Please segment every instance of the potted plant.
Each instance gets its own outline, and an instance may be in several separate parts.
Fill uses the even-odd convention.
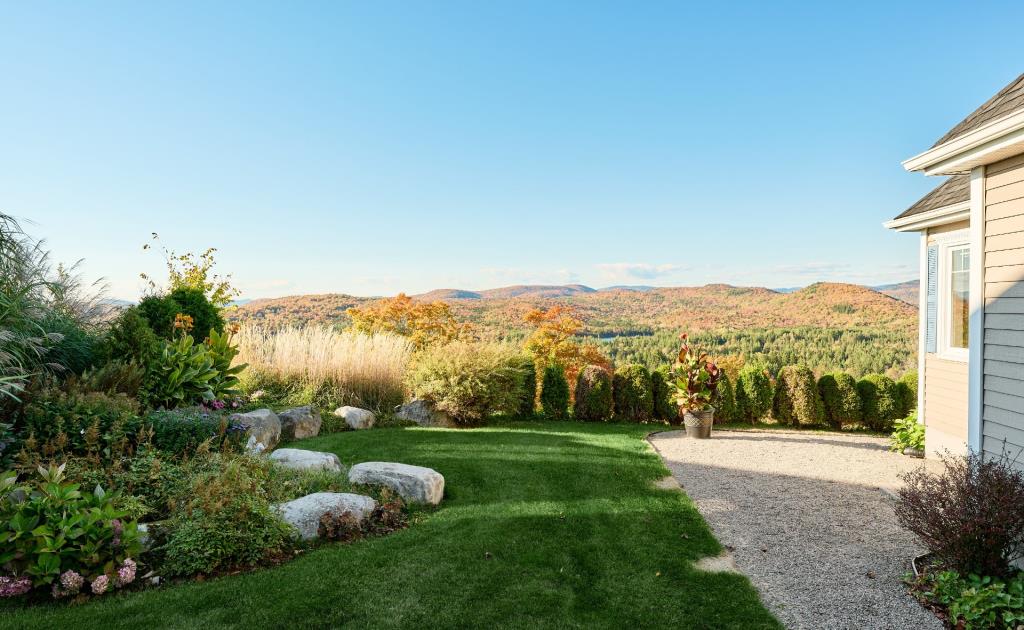
[[[708,357],[706,353],[690,346],[687,333],[682,333],[681,338],[683,344],[679,352],[677,360],[672,368],[670,386],[673,391],[673,398],[684,421],[685,430],[688,437],[710,439],[715,408],[710,404],[714,398],[722,372]]]

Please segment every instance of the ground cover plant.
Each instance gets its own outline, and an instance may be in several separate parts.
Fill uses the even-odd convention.
[[[347,545],[325,545],[277,568],[197,583],[189,583],[96,600],[80,606],[7,606],[0,614],[0,625],[27,629],[61,627],[152,628],[187,625],[209,628],[290,626],[298,620],[309,627],[497,627],[510,625],[559,628],[638,627],[780,628],[742,575],[696,572],[691,562],[722,550],[685,494],[655,488],[651,483],[668,472],[643,439],[650,427],[629,424],[549,423],[528,422],[458,430],[383,429],[327,435],[297,443],[298,447],[336,452],[343,461],[400,461],[435,468],[446,476],[446,500],[436,512],[413,511],[414,526],[386,537],[370,538]]]

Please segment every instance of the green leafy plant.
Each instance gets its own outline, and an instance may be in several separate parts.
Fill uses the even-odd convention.
[[[742,419],[749,422],[754,422],[763,418],[771,408],[773,397],[773,390],[771,381],[764,367],[747,364],[739,372],[735,389],[735,397],[739,414]]]
[[[176,319],[179,314],[191,316],[193,326],[192,330],[204,336],[211,330],[223,332],[225,323],[219,309],[209,301],[202,290],[190,287],[180,287],[174,289],[165,295],[152,295],[144,297],[137,307],[139,313],[158,336],[170,340],[178,336],[178,330],[175,326]]]
[[[721,374],[712,404],[715,409],[715,423],[726,423],[740,421],[740,416],[736,401],[734,388],[730,379],[724,370]]]
[[[946,608],[951,623],[956,627],[966,630],[999,629],[1013,630],[1024,622],[1024,574],[1019,574],[1007,580],[987,576],[981,577],[972,573],[964,577],[954,571],[942,571],[937,573],[922,575],[913,585],[915,594],[922,599]]]
[[[902,418],[906,416],[916,409],[917,405],[918,387],[918,372],[915,370],[906,373],[896,381],[895,385],[897,398],[899,407],[897,411],[897,416]]]
[[[857,382],[857,389],[861,404],[861,414],[862,422],[870,428],[879,431],[890,431],[893,422],[897,417],[899,405],[895,382],[890,378],[881,374],[869,374]]]
[[[907,448],[918,450],[923,450],[925,446],[925,426],[918,422],[917,413],[913,412],[906,418],[896,421],[894,425],[894,430],[891,436],[891,443],[890,450],[894,452],[901,452]]]
[[[568,415],[568,411],[570,396],[569,387],[564,370],[560,365],[552,364],[546,367],[542,376],[540,399],[542,412],[545,417],[552,419],[565,419]]]
[[[653,417],[654,400],[650,374],[646,368],[639,364],[629,364],[616,369],[613,378],[613,393],[615,413],[618,418],[638,422],[649,420]]]
[[[666,367],[661,367],[650,372],[652,388],[653,402],[653,416],[657,419],[672,422],[678,418],[677,408],[673,400],[673,394],[668,382],[670,378],[670,368]]]
[[[669,386],[673,392],[675,402],[680,410],[689,411],[713,410],[712,402],[716,395],[718,384],[723,372],[716,364],[709,359],[707,353],[692,346],[689,341],[688,334],[684,333],[680,336],[683,342],[673,366]]]
[[[32,470],[44,459],[81,456],[96,462],[108,462],[121,456],[133,447],[144,424],[138,413],[138,402],[123,395],[114,395],[97,392],[81,394],[52,389],[40,391],[25,408],[19,422],[22,446],[21,465],[24,470]]]
[[[457,341],[441,346],[432,346],[422,351],[413,364],[408,377],[410,389],[414,396],[432,401],[436,408],[451,415],[454,420],[462,424],[475,424],[495,413],[516,414],[521,406],[524,372],[521,351],[510,344],[498,343],[477,343]]]
[[[612,377],[602,366],[590,365],[582,369],[577,378],[573,414],[575,419],[585,421],[604,421],[609,419],[613,412]]]
[[[151,427],[152,433],[150,440],[153,447],[170,456],[187,456],[191,454],[203,444],[208,442],[212,450],[238,451],[242,449],[246,428],[230,422],[227,415],[195,408],[188,409],[160,410],[149,413],[146,417],[146,423]]]
[[[783,424],[796,425],[819,425],[824,419],[823,407],[813,372],[804,366],[785,366],[777,375],[775,392],[772,409],[774,418]]]
[[[196,344],[190,335],[182,334],[176,340],[165,342],[150,371],[146,388],[146,393],[149,403],[155,407],[173,408],[215,398],[211,383],[220,374],[214,364],[214,360],[204,344]]]
[[[7,526],[0,534],[0,565],[14,579],[29,579],[32,587],[53,587],[53,595],[61,596],[80,589],[86,581],[92,582],[92,593],[99,594],[133,580],[135,564],[131,559],[138,556],[139,546],[135,522],[123,520],[125,514],[114,507],[117,494],[106,492],[98,486],[90,493],[80,492],[78,484],[65,481],[64,465],[38,469],[39,480],[34,486],[18,485],[15,472],[0,473],[0,517]]]
[[[215,398],[220,399],[238,395],[239,375],[246,369],[247,365],[243,363],[232,365],[239,352],[237,346],[232,345],[233,336],[238,326],[223,333],[211,328],[209,336],[205,344],[216,374],[210,381],[210,387]]]
[[[820,376],[817,385],[818,391],[823,403],[824,421],[833,428],[840,429],[847,425],[861,421],[861,403],[856,380],[848,374],[841,372],[834,372]]]

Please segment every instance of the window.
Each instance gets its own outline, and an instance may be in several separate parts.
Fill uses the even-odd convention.
[[[950,257],[949,274],[949,307],[948,346],[952,349],[967,349],[969,338],[969,299],[970,255],[968,247],[952,247],[948,250]]]

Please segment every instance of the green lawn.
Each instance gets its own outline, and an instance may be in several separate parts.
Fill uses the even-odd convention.
[[[693,560],[720,552],[720,547],[689,500],[681,493],[653,488],[652,482],[668,472],[643,439],[650,427],[567,423],[517,423],[470,430],[384,429],[333,434],[300,442],[299,447],[336,452],[345,463],[387,459],[436,468],[446,477],[446,497],[438,511],[418,513],[413,527],[385,537],[321,547],[277,568],[209,581],[114,595],[81,606],[49,605],[4,612],[0,626],[21,628],[294,627],[599,627],[780,628],[744,577],[702,573],[690,567]]]

